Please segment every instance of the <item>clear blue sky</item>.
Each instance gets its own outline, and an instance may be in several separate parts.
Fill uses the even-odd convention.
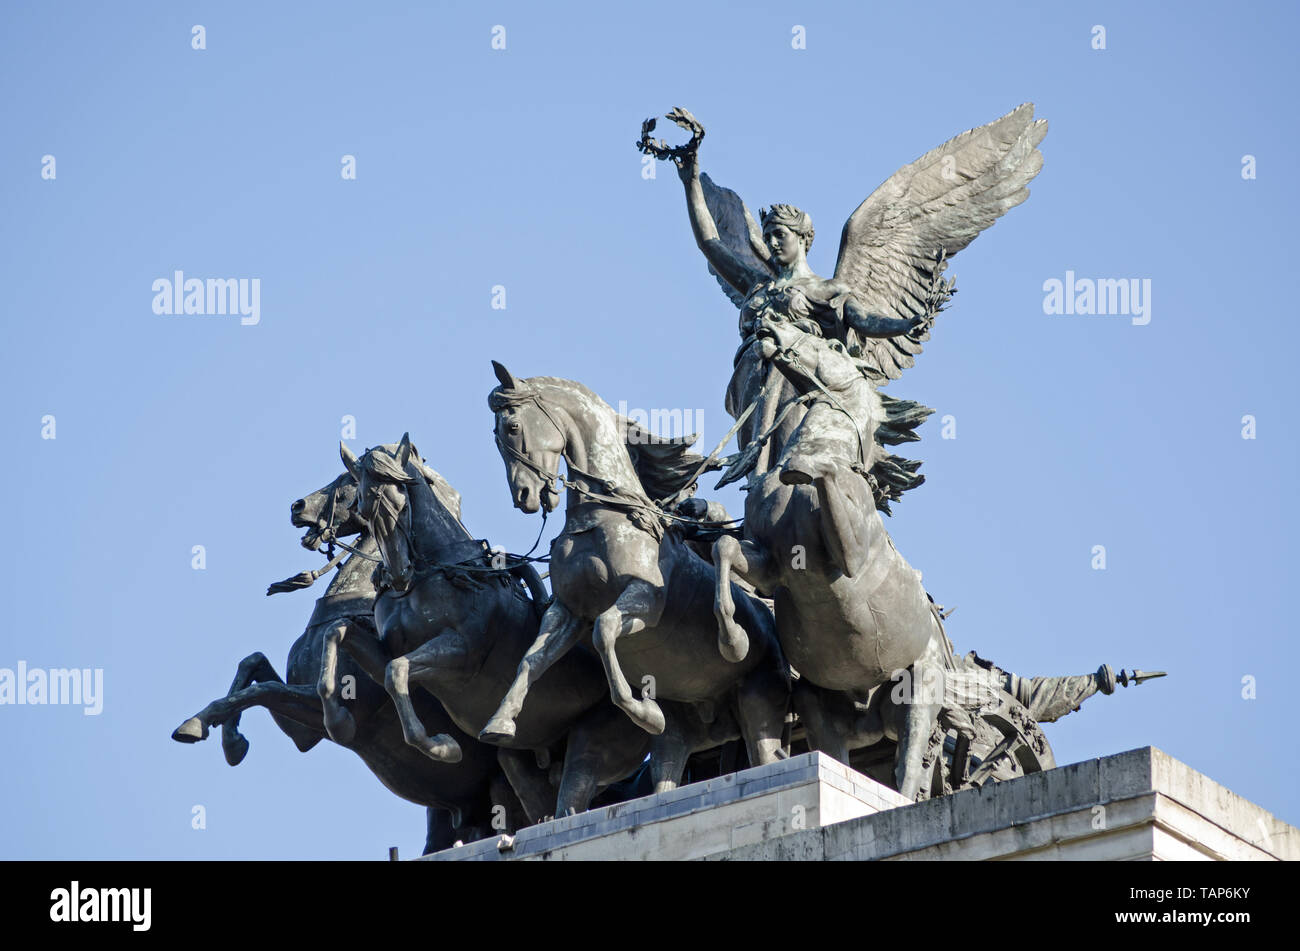
[[[813,268],[831,273],[841,222],[881,180],[928,149],[1029,99],[1052,124],[1032,197],[952,262],[959,293],[918,365],[888,390],[937,409],[914,451],[930,480],[898,506],[889,530],[939,602],[958,606],[950,636],[1021,674],[1086,673],[1101,664],[1168,669],[1168,679],[1097,699],[1047,731],[1062,763],[1153,744],[1293,823],[1300,823],[1289,678],[1300,663],[1294,620],[1297,332],[1288,280],[1297,250],[1295,5],[967,4],[784,3],[691,5],[6,3],[0,17],[0,253],[3,270],[0,497],[7,498],[0,666],[104,668],[103,714],[66,707],[0,707],[0,858],[381,858],[392,843],[410,855],[423,840],[423,810],[390,796],[350,752],[325,744],[301,756],[261,710],[243,717],[252,750],[239,769],[226,767],[217,740],[182,748],[169,731],[227,688],[237,660],[260,648],[279,669],[310,613],[315,592],[265,598],[265,584],[319,563],[299,548],[287,505],[337,474],[341,416],[357,417],[357,448],[411,435],[427,459],[462,492],[468,528],[517,552],[530,544],[538,524],[511,508],[485,405],[494,357],[520,375],[567,375],[630,407],[703,409],[708,446],[728,428],[721,401],[736,341],[735,316],[694,249],[676,176],[644,180],[634,144],[642,118],[685,104],[708,126],[701,164],[751,206],[792,201],[814,216]],[[152,281],[180,269],[190,276],[260,278],[262,321],[154,315]],[[1150,279],[1152,321],[1043,314],[1043,281],[1077,277]],[[340,178],[342,155],[356,156],[357,180]],[[191,570],[191,546],[206,547],[207,570]],[[956,417],[957,439],[939,438],[943,414]],[[493,25],[506,26],[507,49],[490,49]],[[807,50],[791,49],[792,26],[806,26]],[[192,25],[206,27],[206,50],[191,49]],[[1107,569],[1092,570],[1092,546],[1106,546]],[[193,805],[206,806],[207,829],[191,829]],[[1244,415],[1257,417],[1257,439],[1240,438]],[[1257,180],[1242,180],[1245,154],[1257,156]],[[489,306],[495,284],[507,287],[505,311]],[[55,415],[57,439],[41,439],[44,415]],[[40,176],[45,154],[56,157],[56,179]],[[1106,50],[1091,48],[1096,24],[1106,27]]]

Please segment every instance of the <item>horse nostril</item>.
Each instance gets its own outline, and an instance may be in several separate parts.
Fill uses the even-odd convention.
[[[292,504],[291,509],[291,514],[300,514],[305,508],[305,500],[299,499]]]

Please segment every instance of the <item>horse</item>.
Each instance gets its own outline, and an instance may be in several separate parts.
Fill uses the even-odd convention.
[[[713,565],[690,550],[678,531],[664,528],[664,519],[679,518],[655,504],[646,487],[664,498],[692,482],[695,457],[686,451],[693,439],[662,445],[638,439],[636,462],[629,451],[628,421],[581,383],[548,377],[518,379],[494,360],[499,385],[488,396],[495,418],[494,433],[515,507],[529,514],[557,508],[560,459],[568,466],[565,530],[552,542],[550,568],[554,598],[504,700],[479,736],[489,740],[510,736],[530,691],[569,653],[590,626],[614,704],[648,734],[663,734],[669,724],[656,698],[692,705],[707,722],[723,709],[734,713],[754,766],[784,757],[783,732],[789,701],[789,680],[769,610],[737,587],[733,592],[734,616],[747,641],[747,652],[733,662],[718,655],[712,601],[716,579]],[[643,696],[634,696],[628,677],[643,686]]]
[[[173,731],[172,738],[182,743],[206,740],[210,726],[221,725],[224,756],[232,767],[244,760],[250,745],[238,729],[243,710],[262,706],[301,752],[307,752],[328,736],[323,703],[317,689],[324,645],[331,633],[371,625],[375,587],[371,574],[377,545],[355,513],[356,481],[346,471],[323,488],[292,503],[291,523],[306,530],[301,543],[309,550],[317,550],[323,541],[361,535],[314,609],[305,631],[289,648],[285,683],[261,651],[241,660],[227,696],[214,701]],[[421,692],[416,700],[421,719],[458,738],[466,756],[455,766],[437,763],[409,748],[387,696],[371,678],[382,675],[389,658],[371,638],[348,639],[349,653],[340,660],[344,683],[355,684],[355,698],[350,701],[351,736],[342,744],[356,753],[384,786],[401,798],[429,808],[425,853],[527,825],[513,790],[498,767],[494,752],[458,729],[435,699]],[[306,587],[328,571],[318,569],[272,585],[267,595]]]
[[[505,558],[471,536],[438,488],[420,475],[424,467],[407,434],[399,444],[370,448],[359,458],[342,444],[339,453],[358,484],[357,511],[376,539],[388,583],[374,602],[377,635],[393,656],[382,679],[398,711],[407,742],[437,762],[456,762],[461,744],[448,734],[429,736],[422,718],[411,706],[410,684],[418,684],[436,696],[459,727],[474,733],[485,724],[512,681],[522,657],[537,636],[539,614],[515,575],[536,572],[528,563],[507,567]],[[628,776],[651,754],[658,792],[675,786],[686,756],[701,746],[700,728],[688,713],[678,717],[677,728],[657,745],[605,701],[605,682],[599,661],[589,652],[575,651],[557,662],[547,682],[536,690],[510,734],[492,735],[501,765],[533,821],[585,810],[598,790]],[[533,759],[544,765],[563,749],[557,792],[537,780]],[[331,705],[333,675],[327,660],[321,675],[321,696]]]
[[[762,454],[773,463],[750,476],[745,505],[743,539],[723,535],[712,547],[717,582],[715,604],[720,644],[740,641],[730,580],[735,573],[774,600],[777,632],[785,655],[804,681],[824,691],[842,691],[865,702],[872,690],[908,670],[912,685],[943,675],[952,655],[937,609],[921,584],[921,575],[902,558],[885,529],[879,509],[886,508],[892,486],[915,484],[914,466],[886,453],[881,440],[904,441],[918,421],[914,403],[884,400],[839,344],[785,322],[765,320],[756,336],[779,372],[773,371],[765,396],[797,412],[759,438],[772,441]],[[923,787],[923,755],[941,705],[919,691],[909,691],[886,730],[898,740],[894,782],[902,794],[915,799]],[[842,757],[847,755],[847,719],[817,710],[818,690],[804,689],[797,698],[801,719],[823,735],[813,740]],[[874,742],[882,728],[867,729]]]

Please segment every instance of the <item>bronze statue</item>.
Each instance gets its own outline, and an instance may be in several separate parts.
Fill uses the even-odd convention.
[[[1028,195],[1028,184],[1043,166],[1039,145],[1048,128],[1027,103],[988,125],[963,133],[898,171],[861,204],[844,226],[834,277],[826,280],[811,271],[805,256],[815,234],[809,215],[791,205],[775,205],[761,213],[761,230],[738,197],[700,173],[697,154],[705,129],[687,110],[674,109],[667,117],[693,134],[687,145],[672,147],[650,138],[655,120],[644,122],[639,148],[676,165],[684,186],[693,234],[713,273],[740,311],[741,342],[726,395],[727,410],[737,419],[739,451],[721,483],[747,478],[743,538],[724,534],[713,546],[720,653],[733,660],[746,656],[746,633],[734,623],[733,572],[774,600],[777,630],[788,660],[812,689],[802,690],[803,719],[830,730],[837,721],[809,707],[830,690],[863,700],[901,670],[918,683],[951,667],[951,646],[919,575],[893,546],[879,514],[922,480],[916,463],[891,454],[885,447],[916,438],[913,431],[931,411],[919,404],[885,397],[876,390],[911,366],[954,287],[943,275],[948,259]],[[909,692],[899,709],[895,786],[907,796],[920,796],[927,783],[925,759],[936,722],[946,709],[941,699]],[[829,747],[843,750],[848,736],[822,736]]]
[[[384,582],[374,602],[375,635],[362,630],[350,636],[373,640],[393,655],[382,679],[397,710],[407,742],[436,761],[454,763],[461,757],[460,745],[449,733],[430,738],[412,703],[414,684],[434,695],[460,728],[498,745],[498,759],[531,821],[586,810],[596,792],[628,777],[650,754],[655,791],[676,788],[688,755],[726,727],[708,728],[690,706],[675,707],[672,727],[653,739],[610,705],[600,661],[589,647],[564,653],[510,721],[510,730],[485,728],[538,635],[543,603],[549,600],[531,562],[492,553],[483,541],[472,537],[459,519],[459,497],[424,464],[406,435],[399,444],[371,448],[359,458],[342,445],[342,459],[357,482],[356,507],[380,551]],[[321,673],[321,697],[333,696],[332,644],[327,638]],[[543,766],[558,762],[558,793]],[[564,610],[551,600],[547,617]]]
[[[772,205],[755,220],[738,197],[699,171],[703,126],[683,108],[667,114],[692,137],[677,147],[651,138],[655,120],[644,122],[638,148],[678,167],[696,243],[738,313],[741,337],[724,400],[736,426],[707,458],[692,452],[694,437],[664,439],[647,433],[580,383],[546,376],[519,378],[494,361],[497,384],[487,398],[513,504],[527,514],[565,509],[565,525],[545,558],[498,553],[463,527],[458,493],[420,458],[409,437],[356,454],[341,446],[347,472],[291,507],[308,550],[327,549],[328,564],[271,586],[268,594],[301,589],[338,570],[289,656],[286,684],[260,652],[242,661],[231,689],[173,732],[179,742],[198,742],[220,724],[227,761],[239,764],[249,747],[238,727],[242,710],[261,704],[303,752],[327,737],[357,752],[389,789],[429,808],[429,849],[588,808],[593,800],[666,791],[683,782],[817,748],[919,800],[1052,767],[1055,759],[1040,726],[1070,712],[1090,696],[1163,674],[1101,668],[1090,676],[1022,678],[951,645],[942,610],[892,543],[881,515],[925,477],[891,448],[913,440],[931,409],[881,391],[913,363],[954,292],[947,261],[1024,198],[1041,165],[1045,124],[1027,103],[987,125],[963,133],[896,172],[858,207],[843,228],[834,276],[821,278],[806,263],[814,232],[810,215],[791,205]],[[719,486],[745,480],[745,518],[733,521],[717,502],[695,497],[701,475],[721,468]],[[550,592],[533,565],[549,561]],[[344,677],[356,684],[355,696],[340,695]],[[720,458],[733,434],[739,451]]]
[[[565,530],[552,542],[550,566],[554,595],[535,644],[520,664],[517,679],[481,736],[487,740],[510,735],[531,686],[574,647],[590,623],[614,703],[647,732],[662,734],[667,723],[657,698],[734,709],[755,766],[783,756],[782,736],[788,701],[788,679],[767,608],[737,588],[733,593],[733,622],[750,647],[743,656],[724,660],[716,651],[716,625],[709,602],[716,583],[712,565],[697,556],[667,524],[674,519],[658,501],[677,494],[691,483],[701,458],[687,451],[692,439],[663,443],[635,443],[642,451],[635,459],[629,448],[628,422],[586,387],[572,381],[546,377],[519,379],[494,361],[499,384],[488,397],[495,416],[495,439],[504,463],[513,503],[524,512],[551,511],[558,506],[560,482],[566,490]],[[641,685],[639,697],[630,682]]]
[[[376,587],[372,576],[377,544],[355,513],[356,481],[346,471],[324,487],[292,503],[291,523],[306,530],[300,543],[311,552],[359,534],[357,541],[323,567],[271,585],[267,595],[305,588],[337,568],[324,595],[318,599],[305,631],[291,646],[285,670],[288,682],[283,682],[263,653],[254,653],[241,662],[227,696],[214,701],[173,731],[173,739],[190,744],[207,738],[210,726],[222,726],[222,744],[227,763],[239,765],[250,746],[238,729],[242,710],[263,705],[300,751],[307,752],[328,736],[326,712],[331,703],[317,694],[325,643],[349,630],[358,634],[346,640],[347,650],[337,662],[338,677],[348,677],[356,689],[346,717],[352,728],[347,739],[337,741],[357,754],[387,789],[401,798],[429,807],[426,853],[529,824],[498,764],[496,751],[461,731],[434,698],[420,690],[413,700],[421,721],[454,737],[465,755],[454,765],[435,762],[406,743],[395,711],[380,684],[390,656],[371,635]]]

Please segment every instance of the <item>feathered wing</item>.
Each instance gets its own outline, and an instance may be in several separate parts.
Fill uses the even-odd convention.
[[[867,313],[894,318],[933,317],[952,293],[952,284],[941,276],[948,258],[963,249],[1000,216],[1029,196],[1028,184],[1042,168],[1042,153],[1036,148],[1047,132],[1047,120],[1034,120],[1032,103],[1026,103],[992,123],[964,132],[896,172],[858,207],[844,226],[834,279],[848,286]],[[897,378],[909,367],[929,336],[928,329],[914,335],[858,341],[864,361],[880,372],[882,382]]]
[[[769,275],[773,273],[768,262],[770,254],[757,223],[738,195],[732,190],[716,185],[706,173],[701,173],[700,178],[705,200],[723,243],[748,266]],[[731,285],[710,265],[708,269],[737,308],[743,304],[745,294]]]

